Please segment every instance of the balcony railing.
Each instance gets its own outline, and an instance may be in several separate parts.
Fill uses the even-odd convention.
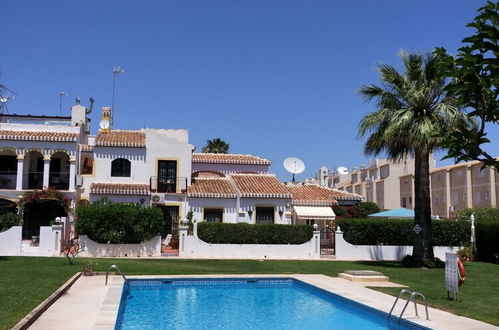
[[[167,193],[187,193],[188,179],[185,177],[167,178],[163,178],[155,176],[150,178],[150,192]]]
[[[9,171],[3,171],[1,172],[0,173],[0,189],[16,189],[17,172]]]
[[[56,172],[51,172],[49,175],[49,187],[52,188],[59,190],[68,190],[69,188],[69,173],[61,172],[60,173]]]
[[[23,181],[24,189],[42,189],[43,187],[43,172],[29,172],[23,177]]]

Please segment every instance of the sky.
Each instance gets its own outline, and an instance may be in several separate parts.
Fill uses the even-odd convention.
[[[8,105],[9,114],[59,115],[59,93],[64,90],[69,94],[62,98],[62,115],[68,116],[77,96],[85,106],[91,96],[96,100],[91,114],[93,134],[97,132],[101,107],[112,104],[113,68],[120,66],[126,72],[116,77],[114,129],[162,128],[188,129],[191,142],[199,152],[208,139],[218,137],[229,143],[231,153],[253,154],[273,160],[270,170],[283,180],[292,178],[282,167],[283,159],[291,156],[302,158],[307,169],[296,178],[302,179],[313,174],[323,165],[329,168],[359,165],[374,157],[363,153],[365,139],[357,138],[358,124],[363,116],[375,110],[375,105],[364,103],[358,92],[360,86],[379,82],[376,66],[384,62],[400,67],[399,50],[427,52],[440,45],[455,55],[463,38],[471,34],[473,30],[464,26],[476,16],[476,11],[485,1],[451,0],[402,1],[398,0],[368,1],[272,0],[178,1],[0,1],[0,82],[17,94]],[[489,127],[491,143],[484,148],[491,154],[499,157],[499,128]],[[453,161],[448,160],[436,164],[445,166]]]

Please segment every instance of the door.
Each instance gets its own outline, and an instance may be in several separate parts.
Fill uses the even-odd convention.
[[[163,227],[161,234],[162,238],[164,238],[170,234],[174,236],[178,234],[179,220],[179,206],[159,206],[163,212],[163,220],[164,218]]]
[[[328,226],[325,226],[320,232],[320,254],[323,255],[333,255],[335,254],[334,247],[334,233],[333,229]]]
[[[158,165],[157,182],[158,192],[163,192],[174,193],[176,192],[177,166],[177,161],[165,160],[158,160]]]

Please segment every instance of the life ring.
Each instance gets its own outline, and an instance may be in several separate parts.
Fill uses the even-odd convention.
[[[466,276],[466,272],[463,264],[459,258],[457,262],[458,270],[459,270],[458,273],[459,277],[458,284],[460,286],[464,283]]]

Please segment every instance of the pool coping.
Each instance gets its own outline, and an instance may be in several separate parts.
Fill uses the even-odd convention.
[[[374,309],[388,314],[393,303],[395,301],[395,297],[378,291],[372,290],[361,285],[339,278],[335,278],[320,274],[227,274],[225,275],[218,274],[214,275],[138,275],[128,279],[175,279],[188,278],[192,279],[213,278],[287,278],[297,280]],[[480,321],[460,316],[430,307],[429,310],[430,321],[419,318],[414,315],[413,309],[410,305],[402,318],[421,326],[433,329],[452,329],[460,330],[464,328],[471,330],[499,329],[499,327]],[[124,280],[118,276],[112,276],[109,287],[94,324],[93,329],[108,330],[114,329],[117,318],[120,303]],[[403,303],[399,302],[396,307],[394,313],[396,319],[400,313]],[[419,304],[418,305],[419,314],[424,317],[424,306]]]

